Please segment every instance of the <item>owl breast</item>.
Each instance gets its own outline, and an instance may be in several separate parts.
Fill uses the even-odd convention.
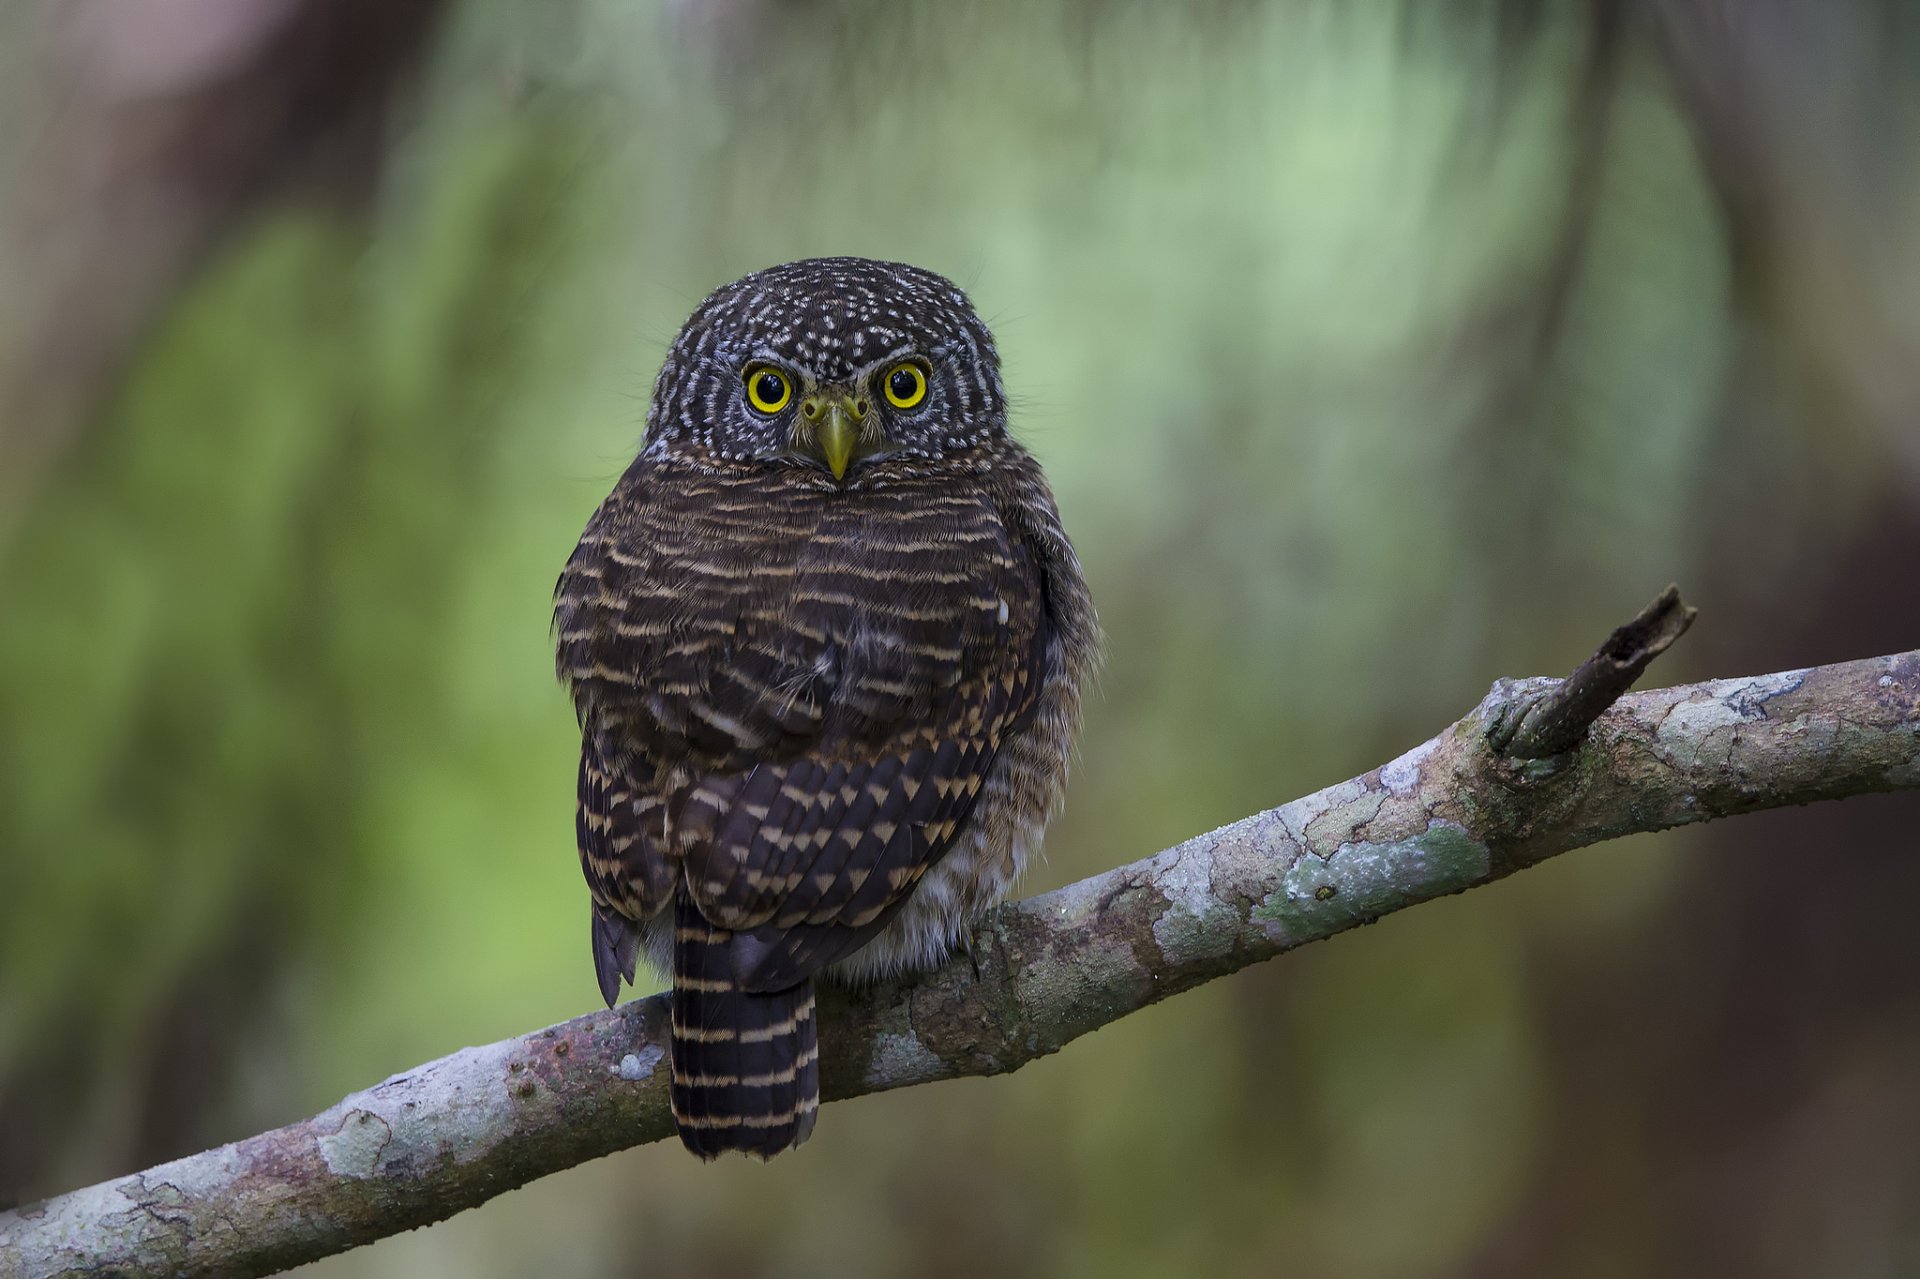
[[[686,777],[750,777],[755,766],[800,758],[848,765],[957,740],[986,742],[962,817],[934,832],[944,851],[886,928],[837,970],[858,975],[934,961],[968,919],[1004,895],[1027,861],[1060,791],[1078,695],[1048,616],[1044,566],[991,492],[952,476],[869,491],[761,491],[694,473],[658,476],[597,518],[561,585],[561,654],[587,728],[614,772],[639,779],[643,856],[632,874],[604,876],[604,894],[634,919],[655,914],[680,865],[699,862],[714,825],[675,798],[702,794]]]
[[[806,750],[855,751],[879,747],[905,725],[938,721],[943,696],[1027,651],[1040,625],[1036,567],[985,494],[962,492],[779,493],[778,501],[702,495],[684,481],[658,486],[659,499],[614,517],[600,544],[599,581],[573,617],[562,617],[563,661],[589,674],[591,700],[622,727],[628,747],[705,770],[728,770]]]

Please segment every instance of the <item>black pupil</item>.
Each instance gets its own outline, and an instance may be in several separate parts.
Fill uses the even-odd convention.
[[[911,400],[918,392],[918,379],[914,371],[904,368],[894,370],[888,382],[893,395],[897,400]]]
[[[785,384],[779,376],[770,372],[760,374],[756,380],[756,389],[758,397],[763,403],[776,404],[782,399],[785,391]]]

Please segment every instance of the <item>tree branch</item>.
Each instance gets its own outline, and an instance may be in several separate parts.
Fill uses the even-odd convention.
[[[1616,629],[1599,650],[1563,681],[1549,681],[1536,695],[1516,697],[1501,711],[1488,733],[1489,744],[1508,758],[1518,760],[1548,759],[1580,745],[1594,721],[1629,689],[1649,663],[1684,633],[1698,612],[1681,601],[1676,586],[1671,585],[1632,621]]]
[[[1763,809],[1920,786],[1920,652],[1619,696],[1692,615],[1670,591],[1567,681],[1502,682],[1463,720],[1381,768],[1144,859],[994,912],[976,934],[974,951],[929,974],[822,999],[825,1095],[834,1099],[960,1076],[1008,1072],[1130,1012],[1206,981],[1416,903],[1486,883],[1564,851],[1624,835]],[[666,1074],[666,1003],[659,995],[489,1046],[463,1050],[378,1084],[301,1123],[0,1215],[0,1275],[252,1276],[295,1265],[449,1216],[543,1175],[671,1133]]]

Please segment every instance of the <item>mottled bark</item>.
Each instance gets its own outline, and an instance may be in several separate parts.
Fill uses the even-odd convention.
[[[840,1098],[947,1078],[1008,1072],[1136,1009],[1203,982],[1422,901],[1489,882],[1558,853],[1631,833],[1873,791],[1920,789],[1920,650],[1837,665],[1632,694],[1553,720],[1577,745],[1545,759],[1511,753],[1516,715],[1569,704],[1555,680],[1501,681],[1467,717],[1382,768],[1109,872],[996,911],[977,932],[972,953],[933,973],[823,1000],[826,1096]],[[655,996],[490,1046],[464,1050],[376,1085],[301,1123],[0,1215],[0,1275],[260,1275],[443,1218],[545,1174],[673,1132],[667,1101],[664,999]],[[1684,608],[1675,598],[1651,613],[1657,638]]]

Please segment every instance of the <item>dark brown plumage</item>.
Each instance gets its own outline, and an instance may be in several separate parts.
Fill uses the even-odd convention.
[[[695,311],[670,350],[655,388],[646,447],[590,522],[560,579],[556,606],[559,664],[583,726],[576,836],[593,901],[592,954],[609,1005],[644,947],[673,979],[673,1108],[683,1143],[704,1158],[735,1148],[768,1157],[807,1138],[819,1100],[812,978],[826,970],[851,978],[938,963],[976,915],[1011,889],[1057,803],[1098,632],[1081,573],[1039,466],[1009,435],[993,340],[959,290],[939,276],[900,264],[829,258],[773,267],[718,290]]]

